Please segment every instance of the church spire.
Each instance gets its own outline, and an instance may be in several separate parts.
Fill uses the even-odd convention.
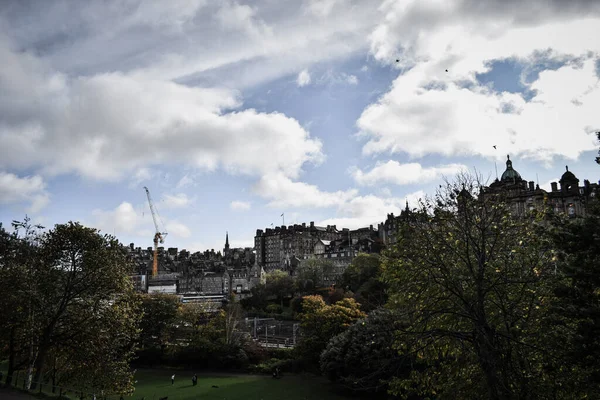
[[[225,247],[225,251],[228,251],[230,246],[229,247],[228,233],[226,230],[226,238]]]

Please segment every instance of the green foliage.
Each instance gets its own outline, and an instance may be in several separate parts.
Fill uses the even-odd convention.
[[[398,316],[387,310],[375,310],[364,319],[357,321],[344,332],[332,338],[321,355],[320,360],[321,372],[331,380],[340,384],[356,392],[379,393],[386,391],[393,377],[408,377],[412,364],[411,359],[393,350],[396,330],[400,328]]]
[[[253,287],[250,292],[251,296],[243,299],[240,302],[241,306],[247,311],[256,310],[264,310],[268,304],[268,297],[269,295],[265,284],[260,284]]]
[[[294,281],[292,277],[287,273],[283,271],[279,270],[274,271],[269,273],[266,277],[266,290],[268,295],[274,295],[280,303],[282,309],[284,299],[288,296],[292,296],[294,291]]]
[[[387,286],[381,279],[382,270],[381,263],[381,257],[376,254],[370,254],[360,253],[352,262],[344,272],[340,286],[345,289],[354,293],[354,298],[361,304],[363,311],[367,312],[383,305],[387,300],[386,290]]]
[[[130,269],[126,253],[117,240],[108,235],[100,235],[97,231],[72,222],[57,226],[43,234],[27,220],[13,223],[18,233],[7,242],[6,235],[2,234],[0,285],[15,285],[16,290],[0,299],[3,316],[0,331],[9,333],[1,339],[8,340],[9,370],[26,366],[32,389],[45,375],[55,383],[100,390],[125,392],[131,389],[132,385],[129,363],[134,354],[138,333],[140,310],[128,273]],[[16,300],[21,306],[11,308]]]
[[[537,227],[540,220],[512,217],[503,199],[493,195],[482,195],[477,180],[463,175],[457,182],[446,184],[433,199],[424,201],[417,217],[401,226],[398,241],[384,260],[384,277],[390,288],[389,306],[400,314],[407,325],[397,331],[396,349],[402,353],[408,352],[427,367],[421,371],[413,371],[409,379],[397,378],[392,386],[393,393],[404,396],[413,393],[422,396],[501,399],[510,398],[531,398],[549,391],[543,369],[542,329],[541,321],[545,314],[551,293],[553,271],[551,245]]]
[[[353,323],[357,320],[366,316],[360,309],[360,305],[353,299],[346,298],[332,305],[327,305],[321,296],[306,296],[303,301],[301,319],[302,336],[296,350],[300,356],[310,364],[315,366],[318,365],[320,355],[327,345],[330,339],[344,331]]]
[[[562,278],[554,290],[555,296],[545,320],[551,357],[548,357],[548,370],[552,377],[559,385],[559,392],[563,398],[600,398],[600,366],[597,361],[600,357],[600,209],[598,203],[588,204],[588,216],[576,219],[556,218],[553,222],[553,237],[555,246],[558,251],[556,267]]]
[[[324,277],[332,272],[334,268],[333,264],[330,260],[324,259],[313,258],[302,261],[296,272],[296,285],[299,292],[306,293],[314,293],[315,289],[320,288],[325,286]]]
[[[178,297],[173,295],[157,293],[155,294],[144,294],[139,296],[141,300],[143,315],[140,325],[141,330],[140,339],[141,349],[147,349],[153,347],[159,347],[163,350],[174,334],[175,327],[174,326],[183,310]],[[193,318],[191,315],[187,318]]]

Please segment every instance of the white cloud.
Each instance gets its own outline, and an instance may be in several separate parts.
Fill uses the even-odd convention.
[[[346,78],[346,82],[347,80],[348,84],[354,85],[358,84],[358,78],[354,75],[347,75]]]
[[[110,234],[140,234],[140,229],[145,229],[153,235],[152,222],[148,219],[143,219],[141,215],[136,211],[131,203],[127,202],[123,202],[112,210],[107,211],[98,209],[93,210],[92,213],[95,219],[94,227]]]
[[[300,72],[297,77],[297,84],[300,88],[301,87],[305,86],[311,83],[311,77],[308,71],[305,69]]]
[[[293,207],[322,208],[327,207],[338,206],[357,195],[357,190],[353,189],[344,191],[328,192],[323,192],[316,186],[301,182],[293,181],[287,177],[281,174],[269,174],[262,177],[258,183],[253,187],[253,191],[261,197],[271,200],[269,206],[278,208]]]
[[[179,189],[194,185],[194,179],[187,174],[185,174],[178,182],[176,185],[176,188]]]
[[[184,224],[176,221],[172,221],[167,223],[166,224],[166,229],[169,235],[174,237],[183,239],[188,238],[192,235],[191,229]]]
[[[338,211],[338,216],[321,221],[319,224],[324,225],[336,225],[339,227],[346,227],[351,229],[355,229],[372,225],[375,227],[386,219],[388,213],[393,213],[397,215],[405,208],[406,201],[408,201],[410,209],[418,206],[418,200],[425,197],[425,193],[422,190],[409,194],[402,198],[381,198],[374,195],[359,196],[354,198],[341,206]]]
[[[133,205],[129,202],[124,201],[115,208],[111,210],[106,210],[96,209],[91,212],[94,219],[93,226],[107,233],[116,234],[117,237],[127,235],[132,238],[144,239],[151,243],[155,230],[153,221],[149,212],[145,212],[143,216],[140,212],[135,209]],[[192,234],[190,228],[183,223],[176,220],[170,220],[166,219],[164,227],[162,224],[163,220],[159,221],[159,228],[161,231],[166,230],[169,236],[180,239],[189,238]]]
[[[233,201],[230,203],[230,207],[232,210],[239,211],[243,211],[248,210],[252,207],[251,206],[250,202],[238,201]]]
[[[405,152],[417,157],[435,153],[447,155],[477,155],[500,158],[507,153],[547,161],[558,155],[575,159],[582,151],[595,149],[593,130],[599,127],[595,111],[600,101],[600,86],[594,70],[594,60],[588,59],[581,69],[569,64],[555,71],[544,71],[530,86],[538,92],[529,103],[519,94],[496,93],[484,87],[461,88],[455,82],[447,82],[445,90],[423,87],[430,81],[427,75],[428,63],[418,66],[395,80],[392,90],[364,111],[357,123],[363,136],[369,139],[363,148],[364,154]],[[576,97],[582,105],[576,105],[571,102]],[[508,106],[512,111],[506,112]]]
[[[0,204],[4,205],[18,203],[29,203],[28,211],[34,213],[39,212],[42,208],[46,206],[49,201],[49,195],[46,191],[46,185],[42,177],[36,175],[32,176],[20,177],[14,174],[0,171]]]
[[[534,0],[505,6],[502,2],[491,1],[473,6],[473,2],[404,2],[386,1],[380,10],[385,14],[370,37],[371,52],[377,60],[385,64],[412,68],[395,80],[390,91],[364,111],[357,124],[362,134],[368,141],[363,149],[365,154],[404,152],[416,157],[428,154],[500,156],[508,152],[549,162],[556,156],[575,158],[583,151],[593,149],[592,129],[600,127],[594,113],[600,101],[600,89],[594,69],[594,58],[600,54],[600,44],[593,33],[600,22],[600,3],[581,1],[566,2]],[[556,71],[543,71],[534,82],[522,82],[537,94],[528,102],[521,94],[499,93],[477,85],[476,74],[489,71],[489,61],[511,58],[531,67],[538,62],[540,53],[547,53],[552,57],[587,57],[590,52],[595,55],[584,62],[582,68],[574,64],[565,66]]]
[[[183,208],[187,207],[192,203],[192,199],[191,199],[184,193],[173,194],[175,195],[168,194],[164,194],[162,199],[161,206],[167,208]]]
[[[360,185],[371,186],[382,183],[390,183],[398,185],[416,184],[429,182],[440,178],[444,176],[450,177],[468,168],[461,164],[456,164],[442,165],[431,167],[423,167],[418,163],[412,163],[402,164],[397,161],[390,160],[385,163],[379,163],[369,171],[365,172],[357,168],[350,170],[355,181]]]
[[[4,122],[0,127],[0,168],[37,168],[46,174],[75,173],[93,179],[116,180],[133,171],[141,173],[150,165],[162,163],[191,166],[210,171],[221,168],[232,174],[260,175],[278,170],[287,176],[296,177],[306,162],[319,163],[322,159],[321,142],[311,136],[296,120],[279,113],[259,113],[252,109],[231,112],[241,104],[237,92],[229,89],[189,87],[171,82],[141,79],[119,73],[114,73],[71,79],[50,70],[39,60],[28,55],[11,51],[0,42],[0,57],[6,63],[0,71],[0,94],[11,101],[0,101],[0,109]]]

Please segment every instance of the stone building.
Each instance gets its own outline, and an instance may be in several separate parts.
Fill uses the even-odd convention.
[[[484,193],[495,194],[502,194],[505,201],[509,202],[512,213],[519,216],[536,209],[540,210],[547,207],[557,213],[564,213],[570,217],[585,216],[586,212],[586,205],[600,193],[599,184],[584,180],[583,186],[579,185],[579,180],[573,172],[569,171],[568,166],[558,182],[552,182],[550,192],[545,191],[532,181],[526,182],[514,168],[509,156],[507,155],[506,168],[500,179],[496,179],[490,186],[484,189]]]
[[[411,216],[412,212],[409,208],[407,201],[406,203],[405,209],[401,211],[400,215],[396,216],[392,213],[387,215],[386,220],[378,225],[378,240],[385,246],[393,245],[396,241],[397,234],[400,224]]]
[[[301,225],[284,226],[263,230],[257,229],[255,239],[256,265],[263,267],[267,271],[278,269],[289,270],[291,266],[291,261],[295,256],[299,259],[305,259],[314,254],[315,246],[319,240],[324,241],[330,241],[343,238],[347,234],[347,230],[343,231],[338,231],[336,225],[329,225],[326,227],[315,226],[314,222],[310,222],[309,227],[304,223]]]

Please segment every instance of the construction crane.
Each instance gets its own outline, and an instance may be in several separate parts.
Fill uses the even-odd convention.
[[[147,197],[150,209],[155,227],[155,233],[153,241],[154,243],[153,264],[152,273],[152,277],[156,277],[158,273],[158,243],[164,243],[164,240],[167,235],[167,232],[160,232],[157,218],[160,218],[156,210],[155,206],[153,202],[148,188],[144,187]]]

